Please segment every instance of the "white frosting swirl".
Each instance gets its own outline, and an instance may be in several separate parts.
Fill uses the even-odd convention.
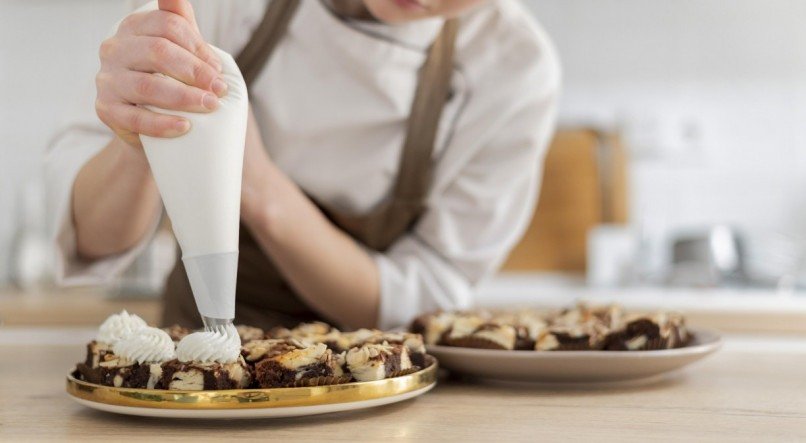
[[[224,328],[224,332],[211,332],[205,331],[192,333],[184,337],[177,346],[176,351],[177,358],[183,362],[207,362],[230,363],[237,361],[241,350],[241,340],[236,328],[232,325],[229,325]]]
[[[120,313],[109,316],[100,326],[96,339],[100,343],[104,343],[110,345],[114,345],[119,341],[129,336],[135,331],[147,327],[146,321],[134,314],[129,314],[125,309]]]
[[[113,352],[117,355],[127,359],[141,363],[159,363],[174,359],[176,355],[174,342],[166,332],[158,328],[150,327],[145,327],[134,332],[129,336],[118,341],[113,347]]]

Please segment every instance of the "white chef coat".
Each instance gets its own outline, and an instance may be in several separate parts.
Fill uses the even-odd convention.
[[[517,0],[495,0],[462,16],[456,43],[455,70],[452,79],[453,94],[444,110],[435,148],[436,171],[427,201],[428,208],[412,230],[383,253],[372,252],[380,274],[380,327],[403,325],[418,313],[439,309],[462,309],[471,306],[474,286],[496,270],[526,228],[538,193],[542,156],[553,131],[560,80],[560,66],[549,38]],[[430,19],[399,25],[390,25],[342,19],[334,15],[325,1],[303,1],[284,39],[250,90],[252,103],[268,153],[274,162],[313,198],[338,210],[358,213],[367,212],[387,196],[394,181],[419,68],[429,45],[441,29],[442,19]],[[81,261],[77,257],[71,209],[71,189],[79,169],[112,139],[112,132],[100,123],[89,104],[51,146],[46,163],[50,205],[58,254],[58,277],[63,284],[105,283],[126,268],[151,239],[151,234],[123,254],[91,262]],[[237,55],[263,16],[265,0],[200,0],[192,2],[202,34],[210,43]]]

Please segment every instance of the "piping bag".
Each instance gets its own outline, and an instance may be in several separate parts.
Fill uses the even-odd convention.
[[[187,134],[174,138],[156,138],[141,135],[142,144],[182,253],[182,258],[198,310],[207,330],[231,323],[235,315],[235,293],[237,276],[241,186],[244,149],[248,110],[248,96],[245,82],[232,56],[221,50],[211,46],[222,62],[223,70],[221,77],[228,85],[228,92],[219,101],[219,108],[209,113],[190,113],[148,107],[156,112],[184,117],[192,124]]]

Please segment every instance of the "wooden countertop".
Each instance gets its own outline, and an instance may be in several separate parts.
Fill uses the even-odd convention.
[[[103,289],[95,287],[77,287],[69,288],[51,289],[25,293],[14,289],[0,289],[0,324],[8,326],[90,326],[97,327],[110,315],[124,309],[143,318],[149,324],[158,324],[161,311],[161,301],[157,298],[137,298],[111,297]]]
[[[54,439],[119,441],[132,440],[216,439],[224,442],[237,438],[306,441],[381,441],[392,439],[431,441],[448,439],[463,441],[533,441],[542,439],[599,441],[619,439],[664,440],[714,440],[737,439],[758,441],[806,439],[806,378],[802,377],[806,362],[806,338],[727,337],[724,348],[712,357],[660,381],[632,385],[564,388],[445,379],[430,393],[411,401],[363,411],[294,419],[238,421],[191,421],[126,417],[93,411],[72,402],[64,392],[64,376],[84,352],[81,340],[92,331],[71,329],[45,330],[0,329],[0,441]],[[59,345],[43,345],[50,337],[61,337]],[[29,336],[28,344],[19,342]]]

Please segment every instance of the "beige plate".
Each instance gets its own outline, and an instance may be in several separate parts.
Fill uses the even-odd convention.
[[[428,346],[428,353],[438,358],[441,366],[455,372],[481,377],[515,381],[585,383],[616,382],[643,379],[659,375],[682,367],[701,359],[721,348],[722,340],[717,332],[709,330],[697,329],[691,331],[695,337],[693,343],[683,348],[653,351],[554,351],[548,352],[491,350],[441,346]]]
[[[434,360],[426,369],[410,374],[383,380],[313,387],[203,391],[174,391],[107,387],[78,380],[71,375],[67,376],[66,387],[67,393],[76,401],[91,408],[121,414],[173,418],[265,418],[302,416],[361,409],[402,401],[425,393],[436,384],[437,364]]]

